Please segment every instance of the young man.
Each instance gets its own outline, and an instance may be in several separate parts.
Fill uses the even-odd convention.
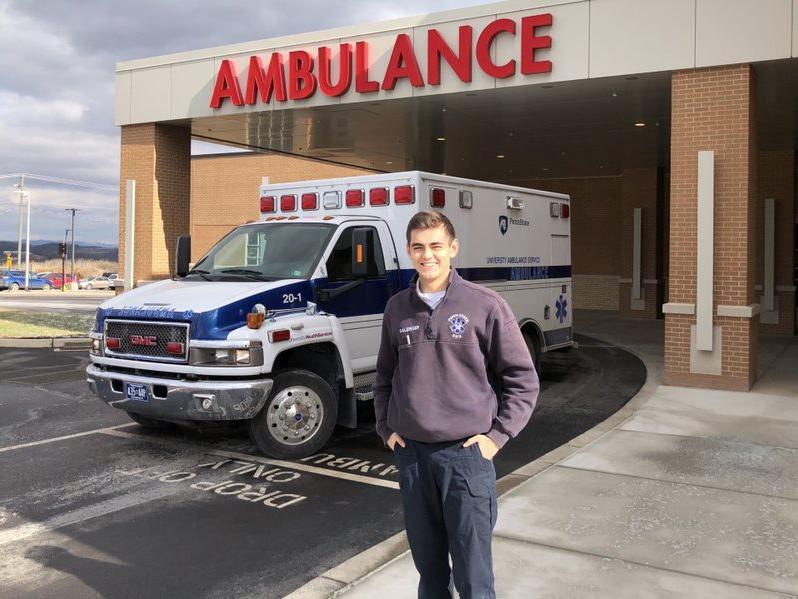
[[[507,303],[496,292],[462,279],[450,264],[460,248],[451,222],[441,212],[418,212],[407,226],[407,251],[418,274],[411,286],[392,297],[385,310],[374,392],[377,432],[396,455],[407,535],[419,577],[419,598],[449,598],[450,554],[454,583],[462,599],[495,598],[490,539],[497,515],[494,457],[507,440],[523,430],[535,406],[539,389],[537,374],[515,318]]]

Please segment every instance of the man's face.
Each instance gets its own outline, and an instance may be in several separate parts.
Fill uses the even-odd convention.
[[[407,247],[407,251],[419,276],[420,281],[424,287],[437,287],[448,278],[450,270],[451,260],[457,255],[459,247],[458,240],[450,238],[443,225],[433,228],[411,230],[410,242]]]

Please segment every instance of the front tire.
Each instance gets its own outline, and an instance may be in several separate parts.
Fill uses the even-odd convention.
[[[264,454],[272,458],[295,459],[311,456],[324,446],[332,435],[337,419],[337,406],[335,394],[329,384],[319,376],[312,372],[301,370],[293,370],[281,373],[274,377],[274,383],[267,402],[261,410],[249,423],[249,430],[253,441]]]
[[[85,288],[87,290],[92,290],[92,288],[93,288],[91,284],[87,284]]]
[[[42,287],[42,290],[47,291],[49,291],[51,288],[52,287],[48,284],[44,284]]]
[[[9,290],[14,292],[19,290],[20,289],[20,285],[18,283],[14,282],[9,286]]]

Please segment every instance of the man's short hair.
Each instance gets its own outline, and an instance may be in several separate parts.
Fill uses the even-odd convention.
[[[437,211],[420,211],[411,218],[407,226],[406,233],[407,244],[410,244],[411,234],[412,230],[435,228],[443,226],[451,241],[456,238],[455,230],[453,225],[449,219],[443,214]]]

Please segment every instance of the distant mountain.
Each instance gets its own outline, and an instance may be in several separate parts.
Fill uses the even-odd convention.
[[[75,254],[76,259],[82,258],[86,259],[118,261],[118,248],[114,246],[109,246],[106,244],[82,244],[76,243]],[[47,259],[59,257],[58,249],[60,241],[53,241],[31,240],[31,259]],[[16,252],[17,248],[17,241],[0,241],[0,255],[5,251],[11,251]]]

